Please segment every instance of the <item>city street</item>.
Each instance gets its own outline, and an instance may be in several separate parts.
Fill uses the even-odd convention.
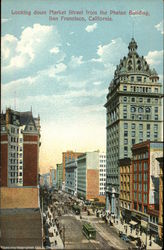
[[[125,249],[132,248],[135,246],[131,243],[127,243],[120,238],[117,231],[114,227],[107,224],[105,222],[102,218],[98,218],[94,213],[88,215],[87,211],[81,210],[81,214],[77,215],[73,213],[71,208],[68,204],[69,195],[63,192],[57,193],[52,195],[52,200],[56,199],[55,203],[51,202],[55,205],[49,205],[52,206],[54,211],[53,214],[54,219],[58,218],[57,219],[59,223],[59,228],[62,228],[61,238],[63,242],[65,249]],[[85,222],[89,222],[96,230],[96,239],[88,240],[84,235],[82,231],[82,226]]]
[[[133,247],[133,245],[128,243],[126,243],[119,238],[118,234],[114,228],[108,225],[100,219],[99,219],[94,216],[88,216],[87,213],[82,213],[82,219],[79,218],[81,217],[70,213],[67,215],[61,216],[59,220],[64,226],[65,224],[65,248],[68,249],[128,249],[128,247]],[[87,240],[87,238],[83,235],[82,230],[82,224],[87,221],[91,223],[94,227],[96,230],[96,240]]]
[[[103,209],[93,209],[90,205],[86,205],[83,201],[62,191],[56,191],[50,192],[46,190],[42,192],[43,198],[44,222],[44,227],[46,227],[45,234],[46,241],[45,243],[45,247],[50,249],[54,249],[53,247],[60,249],[124,249],[136,249],[137,238],[135,231],[131,232],[128,226],[127,233],[126,233],[124,228],[125,224],[122,225],[118,220],[114,221],[113,218],[107,219],[105,213]],[[83,226],[86,222],[90,224],[96,231],[96,238],[88,240],[84,234],[82,230]],[[161,249],[158,245],[153,242],[152,246],[147,245],[147,249]],[[132,237],[134,240],[125,237],[124,240],[119,236],[119,232],[123,232],[125,236],[127,235]],[[78,214],[75,213],[72,208],[75,204],[80,209]],[[145,237],[144,233],[139,237],[143,243],[145,241]],[[110,224],[108,220],[112,220]]]

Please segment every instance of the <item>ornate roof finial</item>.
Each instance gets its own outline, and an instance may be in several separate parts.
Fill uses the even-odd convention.
[[[129,48],[129,52],[134,53],[136,53],[137,48],[138,48],[137,44],[134,39],[135,38],[132,38],[130,44],[129,42],[128,50]]]
[[[32,114],[32,104],[31,106],[31,110],[30,110]]]

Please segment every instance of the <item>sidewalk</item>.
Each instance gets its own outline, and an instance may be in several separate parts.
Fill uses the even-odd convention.
[[[109,224],[109,220],[110,221],[112,222],[114,227],[116,228],[118,232],[121,231],[128,236],[133,236],[131,237],[137,238],[139,237],[140,238],[142,243],[148,246],[147,247],[146,249],[155,250],[161,249],[163,248],[159,246],[159,245],[154,242],[154,238],[152,236],[151,239],[151,247],[149,244],[150,242],[149,237],[148,235],[146,240],[146,234],[143,232],[141,236],[140,233],[136,233],[136,231],[134,228],[131,233],[131,230],[130,225],[126,224],[121,224],[120,220],[116,219],[115,220],[115,224],[114,221],[113,217],[110,216],[109,218],[106,217]],[[136,247],[136,241],[131,241],[132,244],[133,242]],[[127,233],[125,227],[123,226],[127,226]],[[105,215],[105,212],[103,212],[102,215]],[[101,214],[101,211],[99,210],[100,213]],[[100,214],[100,218],[101,218],[101,216]],[[96,215],[96,212],[95,213]]]
[[[136,234],[136,230],[133,229],[131,234],[131,232],[130,225],[127,224],[123,224],[123,226],[119,220],[115,220],[117,221],[114,223],[113,224],[114,227],[119,231],[121,231],[127,235],[127,236],[140,237],[141,241],[148,247],[145,249],[150,249],[155,250],[162,249],[159,245],[154,242],[154,238],[152,236],[151,241],[152,243],[150,247],[149,243],[150,241],[149,239],[149,235],[146,240],[146,238],[146,234],[144,233],[143,232],[141,236],[140,233]],[[127,227],[127,234],[125,228],[124,226],[126,225]],[[112,219],[110,220],[113,222],[114,222]],[[147,243],[146,245],[146,241],[147,241]],[[116,222],[118,221],[118,223]]]
[[[45,211],[46,217],[46,221],[50,226],[49,230],[48,228],[49,234],[51,234],[51,236],[49,236],[50,244],[51,244],[51,248],[56,249],[64,249],[64,247],[63,242],[59,233],[59,229],[58,229],[56,224],[54,223],[53,214],[52,214],[50,209],[49,206],[46,212]],[[50,214],[50,218],[46,215]],[[55,243],[56,241],[56,245]]]

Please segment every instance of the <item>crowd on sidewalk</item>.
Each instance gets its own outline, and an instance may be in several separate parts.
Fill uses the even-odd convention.
[[[119,234],[123,234],[134,240],[135,241],[131,241],[134,242],[135,246],[139,248],[140,249],[162,249],[159,245],[154,242],[154,237],[150,235],[148,235],[144,232],[142,231],[138,228],[133,228],[131,225],[124,222],[123,219],[118,219],[113,215],[103,211],[97,210],[94,212],[103,219],[111,226],[113,226],[117,230]]]
[[[64,247],[61,235],[62,233],[61,228],[57,219],[54,219],[53,212],[52,214],[51,210],[49,206],[46,211],[43,214],[43,220],[45,232],[45,244],[46,248],[48,246],[51,248],[59,249],[63,249]]]

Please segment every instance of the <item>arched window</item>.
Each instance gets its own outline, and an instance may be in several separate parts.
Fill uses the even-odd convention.
[[[143,107],[139,107],[138,110],[139,113],[143,113],[144,110]]]
[[[137,109],[133,106],[131,106],[131,112],[135,112],[136,110]]]
[[[150,113],[151,111],[150,107],[146,107],[145,109],[146,113]]]

